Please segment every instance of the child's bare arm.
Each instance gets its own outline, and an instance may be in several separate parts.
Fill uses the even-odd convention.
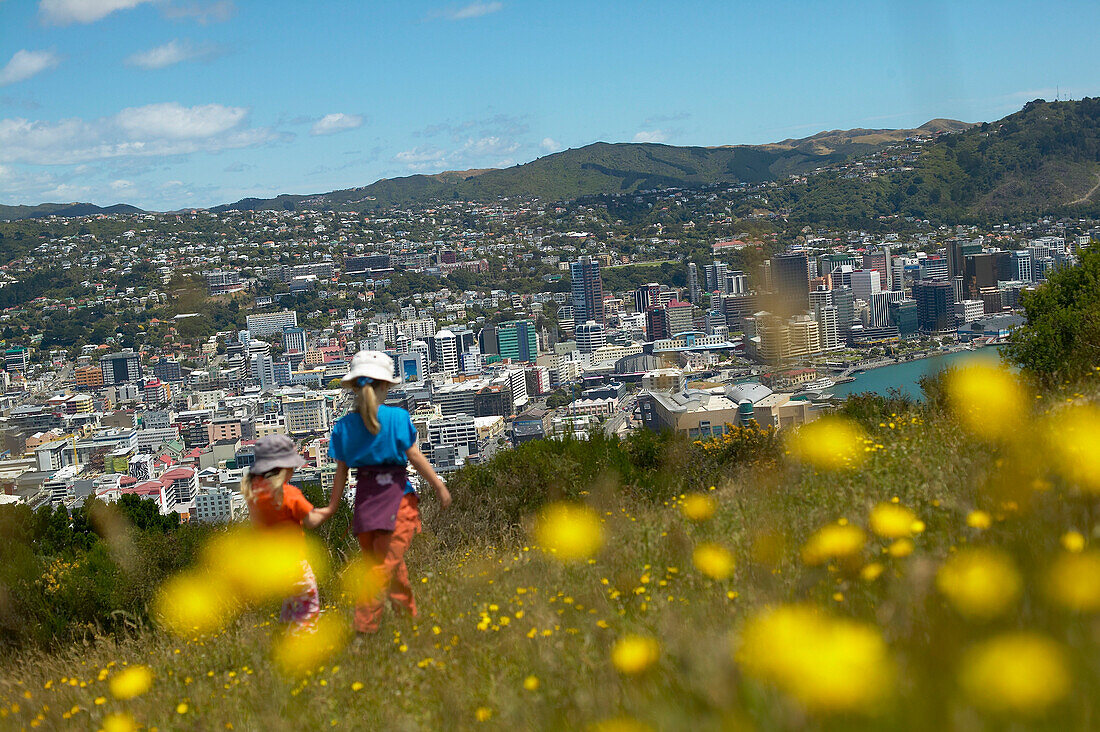
[[[410,463],[432,488],[438,497],[443,508],[447,508],[451,503],[451,496],[445,484],[431,465],[418,446],[414,445],[407,450],[406,454]]]
[[[348,475],[349,471],[346,463],[342,461],[337,461],[337,466],[334,478],[334,484],[330,501],[329,506],[335,508],[339,506],[346,488]]]

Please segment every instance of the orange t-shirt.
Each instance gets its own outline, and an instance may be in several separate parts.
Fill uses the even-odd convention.
[[[304,496],[298,488],[290,484],[285,484],[283,490],[283,501],[280,507],[275,507],[271,493],[262,486],[258,486],[251,506],[253,521],[261,526],[273,526],[286,523],[294,524],[300,527],[305,517],[315,508]]]

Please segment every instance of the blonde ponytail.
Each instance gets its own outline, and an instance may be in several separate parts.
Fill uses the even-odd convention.
[[[270,493],[272,502],[276,508],[281,508],[284,500],[283,490],[289,471],[286,467],[269,478],[253,475],[250,471],[246,471],[242,476],[240,484],[240,492],[248,503],[253,504],[259,492]],[[259,486],[253,486],[253,479],[259,477]]]
[[[391,385],[384,382],[375,382],[352,388],[356,396],[355,409],[362,418],[365,428],[373,435],[377,435],[381,429],[377,414],[379,406],[384,401]]]

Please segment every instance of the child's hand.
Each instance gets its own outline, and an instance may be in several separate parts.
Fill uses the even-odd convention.
[[[433,486],[442,508],[446,509],[452,504],[452,498],[450,493],[443,481],[440,480]]]

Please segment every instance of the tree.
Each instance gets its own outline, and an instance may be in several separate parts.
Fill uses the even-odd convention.
[[[1079,266],[1062,269],[1051,275],[1048,282],[1022,297],[1022,304],[1027,322],[1014,331],[1005,351],[1007,358],[1044,383],[1080,378],[1091,371],[1100,361],[1100,246],[1094,245],[1081,252]]]

